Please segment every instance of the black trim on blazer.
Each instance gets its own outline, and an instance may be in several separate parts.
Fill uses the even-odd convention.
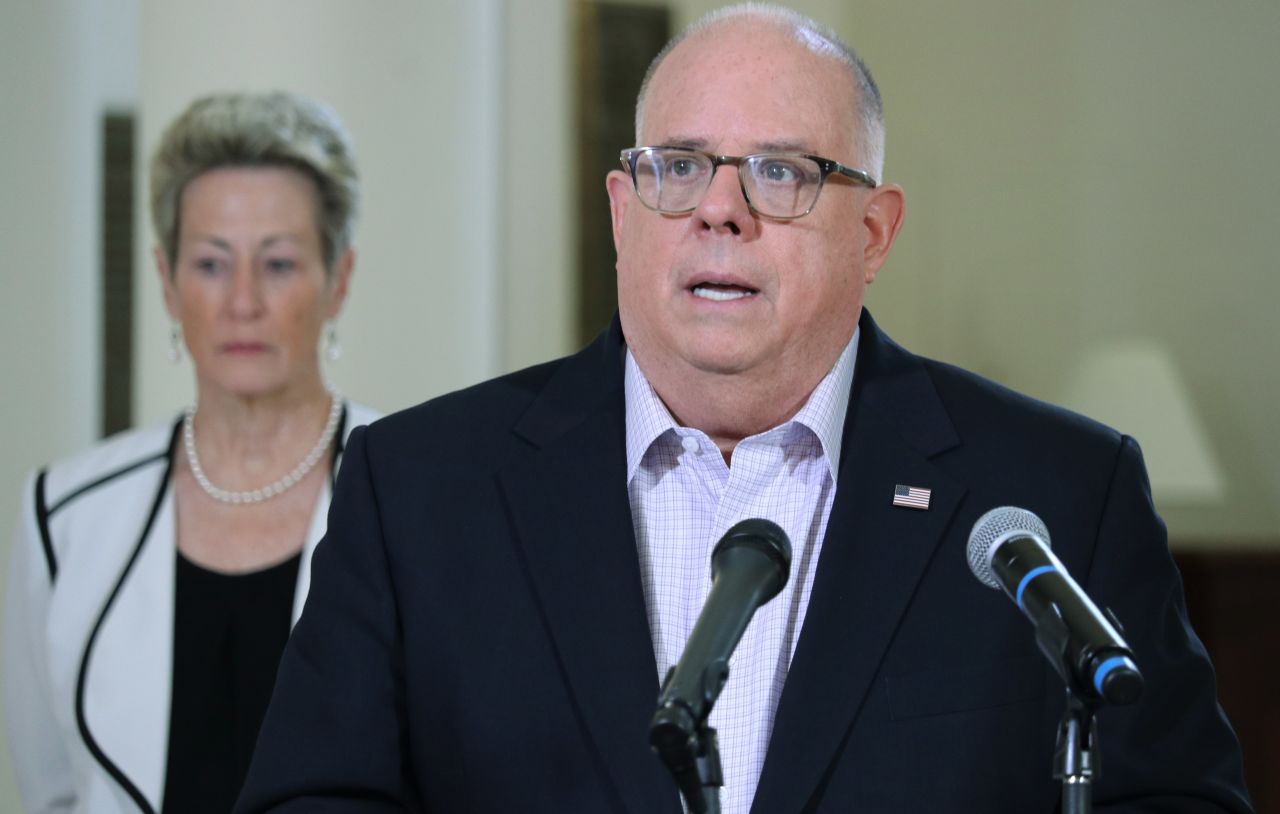
[[[57,575],[57,562],[48,523],[50,513],[47,507],[45,493],[45,485],[47,469],[41,469],[38,474],[34,486],[34,512],[49,573],[50,584],[55,583]]]
[[[78,730],[89,751],[102,767],[125,791],[144,814],[157,814],[141,791],[107,756],[89,730],[84,707],[84,697],[89,659],[98,634],[109,611],[139,556],[153,526],[169,486],[173,470],[173,460],[181,422],[176,422],[166,452],[157,457],[168,459],[149,514],[140,534],[138,542],[97,618],[83,651],[77,681],[75,711]]]
[[[349,415],[348,404],[344,402],[335,437],[335,448],[330,464],[330,487],[331,493],[336,487],[336,482],[340,460],[345,448],[345,440]]]
[[[165,450],[124,466],[75,489],[63,497],[46,512],[51,516],[73,500],[94,489],[114,479],[122,476],[142,467],[164,459],[169,456],[169,450]]]

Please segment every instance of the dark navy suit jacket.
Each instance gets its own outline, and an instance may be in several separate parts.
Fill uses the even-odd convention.
[[[610,330],[579,354],[453,393],[378,422],[352,435],[332,505],[328,535],[315,554],[311,594],[281,664],[278,683],[238,811],[680,814],[676,787],[646,742],[659,688],[625,483],[623,341],[616,318]],[[1185,616],[1180,585],[1135,442],[1091,421],[1025,398],[961,370],[917,357],[891,342],[865,312],[835,498],[808,612],[786,682],[753,810],[758,814],[868,812],[1054,812],[1060,792],[1052,773],[1055,729],[1064,705],[1064,687],[1035,647],[1032,627],[1005,596],[979,584],[966,568],[966,537],[979,514],[1001,504],[1026,507],[1044,519],[1059,557],[1098,602],[1116,610],[1148,682],[1140,703],[1100,714],[1101,774],[1094,807],[1102,812],[1248,812],[1237,743],[1216,702],[1212,669]],[[892,506],[897,483],[932,489],[927,511]]]

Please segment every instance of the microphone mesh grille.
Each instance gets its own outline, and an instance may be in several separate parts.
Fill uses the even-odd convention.
[[[979,581],[991,588],[999,588],[999,582],[992,570],[991,559],[997,547],[1011,536],[1037,536],[1048,546],[1050,542],[1048,530],[1039,517],[1032,512],[1016,507],[1006,506],[992,509],[979,518],[972,529],[967,546],[967,558],[970,569]]]

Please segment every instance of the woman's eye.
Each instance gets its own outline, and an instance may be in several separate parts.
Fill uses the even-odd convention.
[[[217,273],[222,269],[222,264],[219,260],[212,258],[200,258],[195,261],[194,265],[196,270],[202,274],[207,275],[212,275]]]
[[[286,258],[271,258],[266,261],[266,266],[267,270],[273,273],[280,274],[287,273],[295,269],[297,265],[294,260]]]

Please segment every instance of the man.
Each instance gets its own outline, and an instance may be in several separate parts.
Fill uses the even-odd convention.
[[[675,785],[646,743],[662,672],[677,660],[708,590],[710,548],[734,521],[759,515],[779,522],[795,547],[787,588],[758,612],[735,654],[728,683],[712,714],[725,771],[725,812],[1054,812],[1060,791],[1052,775],[1055,728],[1065,702],[1060,681],[1036,650],[1031,627],[1005,598],[979,585],[965,566],[966,535],[978,516],[995,505],[1022,505],[1043,517],[1065,566],[1123,620],[1148,684],[1138,705],[1103,710],[1098,811],[1249,811],[1235,739],[1214,699],[1211,666],[1190,628],[1135,443],[1106,429],[900,349],[862,311],[863,291],[885,261],[903,219],[903,192],[879,180],[883,135],[878,92],[864,68],[828,31],[787,11],[735,7],[696,25],[655,60],[637,108],[637,143],[607,180],[618,256],[619,320],[584,352],[438,399],[375,424],[351,439],[306,610],[291,639],[240,811],[680,812]],[[894,497],[902,485],[930,490],[904,502]]]

